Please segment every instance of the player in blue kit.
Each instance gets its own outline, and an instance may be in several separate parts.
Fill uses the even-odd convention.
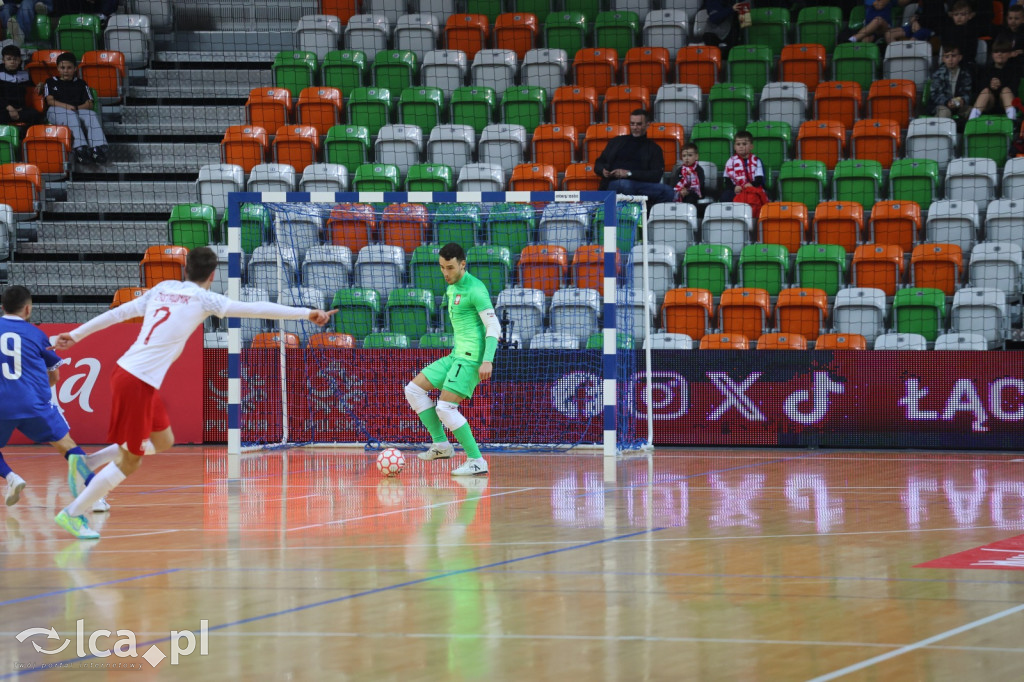
[[[56,405],[51,402],[51,386],[57,382],[62,361],[53,351],[46,335],[37,327],[28,321],[32,311],[31,293],[24,286],[11,286],[6,289],[0,301],[3,311],[0,321],[0,438],[0,447],[6,445],[15,429],[37,443],[48,442],[64,456],[86,454],[71,438],[69,426]],[[6,505],[11,506],[18,502],[26,482],[7,465],[0,452],[0,475],[7,479]]]

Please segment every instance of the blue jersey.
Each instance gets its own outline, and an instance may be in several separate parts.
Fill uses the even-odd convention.
[[[16,316],[5,316],[0,319],[0,419],[8,420],[45,415],[52,411],[48,370],[60,365],[61,360],[52,350],[48,350],[50,343],[46,335],[36,326]]]

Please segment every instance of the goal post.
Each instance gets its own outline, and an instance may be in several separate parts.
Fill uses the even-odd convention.
[[[642,306],[644,321],[630,317],[637,306],[622,306],[624,294],[629,301],[647,301],[645,294],[634,292],[633,261],[628,249],[639,242],[647,207],[635,197],[618,197],[611,191],[361,192],[230,192],[227,197],[228,297],[243,301],[243,291],[252,292],[257,260],[269,269],[269,299],[302,306],[308,303],[280,298],[289,287],[307,285],[303,268],[318,248],[351,241],[352,290],[358,291],[359,263],[367,247],[399,248],[387,243],[391,217],[399,206],[421,221],[424,213],[413,210],[417,206],[428,207],[420,246],[438,245],[450,237],[440,226],[444,216],[465,214],[477,222],[464,229],[466,251],[489,245],[492,227],[509,208],[522,207],[531,227],[523,239],[530,246],[560,254],[564,275],[554,286],[593,295],[599,302],[593,319],[600,329],[578,331],[578,350],[542,350],[541,340],[520,341],[513,322],[503,329],[503,341],[517,343],[511,350],[503,343],[497,361],[515,359],[517,379],[535,372],[542,378],[527,387],[518,386],[503,396],[532,396],[529,387],[549,393],[536,398],[563,406],[555,421],[580,421],[578,432],[569,435],[544,428],[525,429],[518,435],[501,425],[534,416],[543,420],[545,410],[529,403],[520,414],[503,404],[489,415],[498,443],[511,447],[599,445],[613,472],[617,454],[650,444],[651,424],[641,437],[641,423],[650,420],[636,397],[648,369],[637,371],[645,355],[624,328],[649,330],[654,311]],[[234,317],[227,321],[229,478],[238,478],[240,453],[249,446],[340,442],[329,433],[310,433],[302,428],[289,431],[290,411],[297,417],[313,402],[297,394],[318,382],[315,358],[302,385],[292,375],[300,365],[291,361],[285,333],[279,334],[279,370],[261,364],[261,380],[273,402],[280,399],[280,429],[273,438],[245,431],[250,353],[244,333],[246,322]],[[379,299],[386,301],[396,291],[419,284],[411,264],[420,258],[409,241],[395,286],[388,286],[371,276],[371,285],[388,288]],[[601,276],[588,281],[593,289],[601,288],[600,297],[575,285],[584,283],[571,253],[578,248],[580,254],[600,246],[600,266],[594,263],[591,271]],[[409,442],[362,418],[358,440],[369,446]],[[539,336],[559,326],[562,316],[553,322],[554,295],[550,289],[543,300],[544,318]],[[520,254],[515,253],[507,290],[524,290]],[[559,374],[577,358],[584,363],[599,345],[600,362],[584,371]],[[367,235],[343,220],[357,209],[367,212]],[[348,281],[334,280],[320,286],[328,295],[321,307],[331,305],[330,297],[350,286]],[[244,222],[255,206],[269,218],[262,228]],[[279,371],[280,389],[270,387],[271,375]],[[492,299],[502,308],[502,292],[491,290]],[[443,329],[444,311],[440,308],[434,322]],[[390,376],[391,383],[405,382],[411,377]],[[378,319],[390,320],[391,310],[379,313]],[[599,423],[599,438],[587,437]],[[315,353],[337,353],[334,349],[316,348]],[[360,419],[353,408],[344,418]],[[302,352],[313,353],[303,337]],[[558,220],[567,220],[572,229],[562,227]],[[544,442],[544,435],[555,434],[552,442]],[[355,345],[369,344],[369,334]],[[469,256],[469,270],[473,273],[473,257]],[[254,241],[253,230],[262,231]]]

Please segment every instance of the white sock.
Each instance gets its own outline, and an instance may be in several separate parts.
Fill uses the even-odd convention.
[[[969,120],[972,120],[980,116],[981,116],[982,112],[977,108],[972,108],[969,115]]]
[[[848,39],[849,41],[850,42],[858,42],[858,40],[856,36],[852,36]]]
[[[90,483],[65,510],[71,516],[80,516],[91,510],[96,501],[105,496],[127,478],[115,463],[106,467],[96,474]]]
[[[85,461],[88,467],[94,471],[103,465],[114,460],[121,448],[115,444],[109,445],[94,453],[86,455]]]
[[[1015,107],[1011,106],[1005,109],[1006,114],[1009,119],[1015,120],[1017,112]]]

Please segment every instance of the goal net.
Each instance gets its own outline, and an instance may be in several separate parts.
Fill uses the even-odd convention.
[[[355,443],[425,448],[430,438],[405,400],[403,388],[422,367],[450,352],[453,342],[445,284],[437,254],[443,243],[459,243],[467,254],[467,271],[487,286],[503,329],[493,373],[461,407],[483,449],[566,448],[613,443],[616,450],[637,449],[648,435],[636,391],[644,388],[636,379],[638,353],[654,315],[654,298],[645,299],[637,287],[643,283],[632,257],[644,214],[643,203],[617,200],[612,192],[361,192],[345,193],[240,193],[229,195],[229,294],[245,301],[263,300],[339,310],[327,329],[302,321],[230,320],[238,361],[229,361],[229,371],[237,376],[237,388],[229,391],[229,450],[233,425],[240,446],[313,443]]]

